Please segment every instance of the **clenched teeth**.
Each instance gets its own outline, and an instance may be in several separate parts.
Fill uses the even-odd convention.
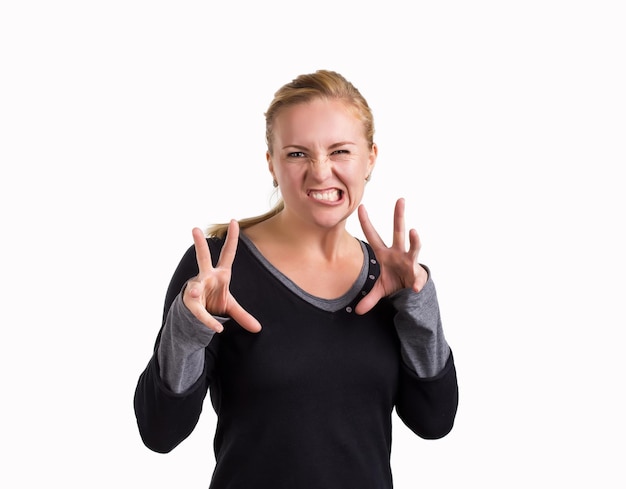
[[[341,191],[337,189],[325,191],[322,192],[314,191],[310,193],[310,196],[316,200],[335,201],[339,200],[341,195]]]

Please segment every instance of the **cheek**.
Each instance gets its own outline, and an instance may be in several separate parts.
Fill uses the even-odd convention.
[[[369,160],[364,160],[366,161],[361,161],[354,165],[350,171],[352,181],[356,182],[359,181],[365,181],[366,176],[370,173],[371,169],[369,164]]]
[[[303,165],[292,164],[290,165],[286,165],[281,168],[282,175],[286,178],[293,180],[299,178],[303,174],[305,169]]]
[[[275,173],[280,180],[285,184],[290,187],[296,185],[299,181],[303,179],[305,171],[304,167],[296,165],[282,165],[275,168]]]

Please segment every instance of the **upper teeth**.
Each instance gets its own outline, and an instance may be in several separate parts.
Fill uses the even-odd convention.
[[[336,188],[332,190],[321,192],[312,192],[311,195],[314,199],[318,200],[322,200],[333,201],[338,199],[339,197],[339,192]]]

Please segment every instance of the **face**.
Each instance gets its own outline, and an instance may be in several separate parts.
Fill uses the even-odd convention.
[[[285,108],[278,113],[273,125],[273,155],[267,154],[269,169],[279,185],[285,205],[285,213],[292,214],[323,227],[332,227],[343,222],[358,206],[362,199],[367,178],[373,169],[377,154],[376,145],[369,149],[362,122],[342,101],[317,99],[312,101]]]

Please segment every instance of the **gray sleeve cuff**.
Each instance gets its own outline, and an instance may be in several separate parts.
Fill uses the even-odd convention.
[[[394,319],[396,330],[400,340],[402,359],[407,366],[416,372],[419,377],[427,378],[436,376],[445,366],[450,353],[450,349],[444,336],[435,287],[429,273],[429,277],[422,290],[418,294],[411,289],[403,289],[391,295],[390,299],[397,312]]]
[[[204,367],[205,349],[213,338],[215,332],[207,327],[194,316],[184,304],[181,292],[172,303],[164,324],[157,353],[161,378],[174,393],[182,393],[194,384],[203,372]]]

